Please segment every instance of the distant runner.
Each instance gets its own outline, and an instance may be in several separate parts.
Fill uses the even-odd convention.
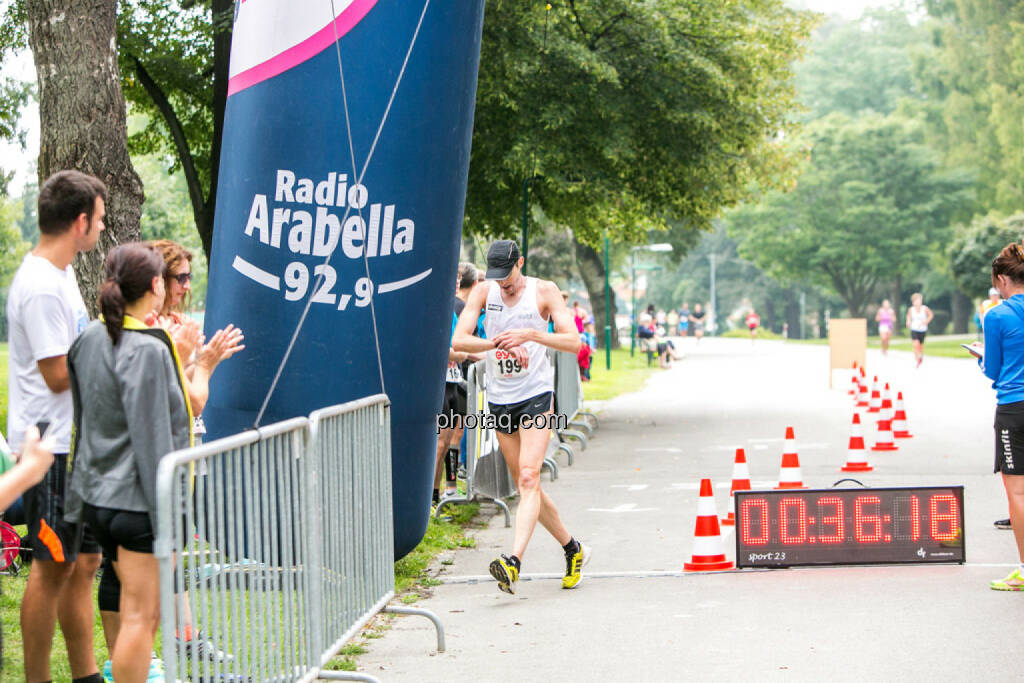
[[[923,359],[923,347],[929,324],[934,316],[933,311],[923,304],[923,297],[921,293],[914,293],[911,298],[912,304],[906,314],[906,323],[911,332],[912,344],[917,368],[921,366]]]
[[[541,489],[540,472],[550,435],[548,420],[552,415],[554,376],[545,347],[577,354],[581,344],[578,332],[555,283],[522,275],[523,258],[515,241],[498,240],[488,250],[486,278],[492,282],[474,288],[458,321],[453,342],[454,350],[464,352],[487,352],[486,366],[489,410],[497,419],[511,420],[507,429],[498,426],[496,433],[503,456],[518,485],[520,497],[516,518],[512,552],[492,561],[489,570],[503,592],[514,594],[527,546],[538,520],[564,548],[566,566],[562,588],[575,588],[582,579],[582,567],[590,560],[591,550],[576,540],[565,528],[552,501]],[[471,336],[480,314],[486,307],[486,340]],[[549,318],[554,324],[554,332],[547,332]]]
[[[876,319],[880,339],[882,354],[886,356],[889,344],[894,325],[896,314],[892,308],[890,303],[887,299],[882,302],[881,306],[876,313]]]
[[[745,321],[750,333],[750,336],[752,343],[755,339],[757,334],[757,330],[760,324],[760,319],[753,307],[747,316]]]

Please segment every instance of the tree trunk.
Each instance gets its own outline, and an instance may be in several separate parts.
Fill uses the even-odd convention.
[[[605,271],[603,254],[587,245],[576,241],[575,248],[578,268],[583,279],[589,295],[595,321],[595,334],[599,348],[603,348],[605,344],[605,321],[609,319],[611,328],[611,348],[619,348],[618,332],[615,325],[615,317],[616,309],[614,295],[610,296],[611,311],[606,318],[604,289],[605,283]]]
[[[959,291],[954,291],[951,296],[951,309],[953,324],[953,334],[967,334],[969,322],[973,313],[973,308],[971,300],[968,296]]]
[[[76,169],[96,176],[108,186],[105,227],[95,251],[77,256],[74,265],[82,295],[92,316],[97,314],[97,293],[103,278],[103,262],[106,251],[114,245],[140,239],[141,206],[144,199],[142,184],[132,165],[127,151],[125,105],[120,85],[116,47],[116,0],[25,0],[30,43],[37,71],[41,134],[38,173],[40,184],[52,173],[65,169]]]
[[[785,312],[786,324],[788,328],[788,337],[795,339],[801,338],[800,331],[800,311],[798,294],[794,288],[789,288],[785,294]]]
[[[201,215],[197,217],[197,227],[208,261],[211,255],[214,221],[219,175],[219,168],[229,76],[229,64],[234,12],[234,0],[212,0],[212,11],[214,30],[214,41],[213,136],[210,161],[211,183]]]

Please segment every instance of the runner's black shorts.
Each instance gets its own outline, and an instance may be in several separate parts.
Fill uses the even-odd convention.
[[[998,405],[995,414],[995,459],[994,472],[1015,475],[1024,475],[1024,401],[1014,403]]]
[[[100,547],[90,529],[81,523],[69,523],[64,520],[65,506],[64,494],[68,476],[67,454],[55,454],[54,462],[40,483],[27,490],[23,495],[25,518],[28,529],[27,541],[34,559],[61,562],[74,562],[79,553],[91,554],[100,552]]]
[[[499,404],[489,403],[490,414],[495,415],[496,431],[508,434],[512,434],[520,428],[523,418],[527,416],[534,417],[543,414],[552,410],[553,392],[545,392],[520,402],[509,404]],[[508,418],[501,417],[508,414]],[[507,424],[507,428],[501,425]]]
[[[153,554],[154,533],[148,512],[131,511],[94,506],[86,503],[83,510],[83,516],[86,522],[90,526],[103,549],[104,555],[114,562],[118,561],[118,548],[120,547],[132,552]]]
[[[915,331],[911,330],[911,337],[912,341],[917,341],[923,344],[924,343],[927,332],[921,331]]]
[[[452,416],[456,415],[461,416],[465,416],[467,409],[467,389],[459,383],[446,382],[445,387],[441,414],[449,416],[449,424],[452,424]]]

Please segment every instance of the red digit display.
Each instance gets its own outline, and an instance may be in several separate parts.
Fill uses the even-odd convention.
[[[953,541],[957,539],[959,532],[959,509],[958,502],[955,496],[946,494],[939,494],[931,496],[929,504],[930,522],[930,536],[937,541]],[[946,512],[940,512],[939,507],[944,504],[946,508]],[[946,526],[945,532],[940,528],[941,524]]]
[[[921,533],[920,514],[920,502],[918,496],[914,495],[911,498],[911,539],[917,542],[920,538]]]
[[[838,565],[961,563],[966,562],[963,486],[929,486],[925,487],[847,488],[757,491],[736,491],[736,563],[738,568]]]
[[[755,546],[766,545],[769,541],[769,523],[768,504],[766,500],[762,499],[750,499],[744,500],[740,507],[742,516],[745,521],[742,527],[743,544]],[[756,507],[759,511],[759,536],[753,536],[751,528],[752,522],[750,511]]]
[[[834,506],[834,514],[830,515],[821,514],[820,523],[822,528],[828,525],[833,527],[834,533],[829,534],[819,533],[818,540],[823,543],[834,544],[843,542],[845,537],[844,503],[840,497],[832,496],[819,498],[817,502],[819,510],[825,506]]]
[[[783,498],[779,504],[779,515],[780,541],[786,545],[807,543],[807,525],[806,502],[801,498]],[[798,530],[797,536],[790,534],[790,527],[795,520]],[[791,519],[795,513],[796,520]]]
[[[868,505],[880,506],[881,500],[876,496],[858,496],[855,501],[854,509],[855,517],[855,523],[854,530],[857,541],[863,543],[875,543],[882,540],[882,522],[880,514],[865,514],[864,507]]]

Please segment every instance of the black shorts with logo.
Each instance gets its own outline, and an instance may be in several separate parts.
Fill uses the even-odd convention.
[[[994,472],[1015,475],[1024,475],[1024,401],[997,405],[995,417],[995,459]]]
[[[53,463],[41,482],[25,491],[23,498],[28,533],[27,538],[34,559],[59,562],[73,562],[79,553],[90,554],[100,552],[100,547],[86,524],[65,522],[65,489],[68,477],[68,454],[55,454]]]
[[[489,412],[495,416],[496,425],[495,430],[507,434],[512,434],[520,428],[524,416],[534,417],[545,413],[553,409],[553,392],[546,392],[520,402],[509,404],[499,404],[489,403]]]
[[[925,340],[927,332],[923,331],[915,331],[911,330],[911,337],[912,341],[917,341],[923,344]]]
[[[465,416],[467,409],[467,390],[461,383],[446,382],[445,387],[441,414],[449,417],[449,424],[452,424],[452,418],[454,415]]]

